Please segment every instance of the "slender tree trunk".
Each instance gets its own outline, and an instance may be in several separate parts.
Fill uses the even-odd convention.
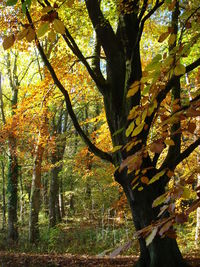
[[[59,200],[61,212],[61,217],[64,218],[65,216],[65,206],[64,202],[65,204],[64,197],[63,184],[63,180],[61,176],[60,181],[60,192],[59,196],[60,202]]]
[[[60,168],[58,167],[54,167],[51,171],[51,180],[50,185],[49,204],[49,227],[54,227],[58,221],[60,221],[61,218],[59,204],[59,182],[58,175],[60,171]]]
[[[8,213],[8,239],[11,240],[17,241],[18,237],[17,216],[18,196],[18,165],[16,151],[16,142],[15,138],[11,137],[9,139],[9,151],[8,172],[8,184],[7,188],[8,196],[8,209],[7,207]]]
[[[1,161],[2,177],[2,190],[3,206],[3,214],[2,225],[2,229],[6,228],[5,227],[6,221],[6,203],[5,188],[5,167],[3,161]]]
[[[195,238],[195,242],[197,247],[199,247],[200,243],[200,209],[198,206],[197,210],[196,219],[196,225]],[[197,181],[197,186],[200,186],[200,174],[198,174]]]
[[[48,216],[49,214],[49,206],[48,191],[48,178],[45,174],[42,180],[42,185],[43,191],[42,189],[43,197],[43,204],[45,215]]]
[[[34,161],[33,173],[32,182],[31,192],[30,205],[30,211],[29,230],[29,239],[30,243],[37,243],[39,239],[39,224],[38,226],[39,221],[38,218],[40,209],[40,205],[41,199],[40,201],[41,177],[41,170],[42,158],[44,150],[44,149],[40,143],[40,141],[39,140],[36,153]]]
[[[24,222],[24,192],[22,178],[22,173],[20,168],[20,173],[19,177],[20,183],[20,219],[23,224]]]

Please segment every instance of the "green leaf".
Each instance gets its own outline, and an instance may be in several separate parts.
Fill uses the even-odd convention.
[[[185,74],[186,70],[185,66],[182,64],[180,64],[176,66],[174,70],[174,74],[177,76],[184,74]]]
[[[151,184],[158,180],[165,174],[166,170],[163,170],[161,171],[154,176],[153,177],[149,182],[149,184]]]
[[[53,23],[53,27],[56,32],[61,34],[65,34],[65,27],[64,23],[60,20],[58,19],[54,19]]]
[[[152,206],[153,208],[158,206],[163,203],[166,199],[167,192],[163,194],[156,198],[153,202]]]
[[[9,0],[6,2],[6,6],[12,6],[16,5],[18,0]]]
[[[37,31],[37,35],[38,37],[42,37],[49,29],[49,23],[45,23],[41,24]]]
[[[113,137],[121,133],[124,129],[124,127],[120,129],[113,133],[112,137],[113,135]]]

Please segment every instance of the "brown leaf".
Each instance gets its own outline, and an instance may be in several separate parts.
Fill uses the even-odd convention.
[[[178,214],[175,216],[175,220],[177,224],[178,223],[182,224],[186,222],[187,222],[188,218],[188,216],[184,213],[180,213],[182,214]]]
[[[169,221],[163,225],[159,232],[160,237],[161,236],[166,232],[167,232],[172,225],[172,223],[173,225],[172,220]]]
[[[14,42],[15,42],[15,38],[14,34],[13,34],[9,36],[4,38],[3,42],[3,46],[4,50],[6,50],[13,46]]]
[[[174,229],[170,229],[165,233],[165,237],[166,236],[170,238],[176,239],[177,237],[176,231]]]
[[[190,122],[188,125],[188,131],[193,134],[196,128],[196,123]]]
[[[155,141],[152,145],[151,143],[150,150],[151,152],[160,154],[164,148],[165,146],[163,142],[164,141],[159,140]]]
[[[141,177],[141,182],[145,184],[148,184],[149,180],[148,177],[144,176]]]
[[[30,27],[29,26],[28,32],[26,36],[27,41],[30,42],[34,40],[36,35],[34,29],[33,29]]]

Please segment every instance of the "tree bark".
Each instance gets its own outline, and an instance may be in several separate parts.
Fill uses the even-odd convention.
[[[18,237],[18,231],[17,220],[18,222],[17,216],[18,196],[18,164],[16,152],[16,142],[15,138],[11,137],[9,139],[9,149],[8,170],[8,184],[7,188],[8,194],[8,209],[7,207],[8,213],[8,239],[11,240],[17,241]]]
[[[44,149],[40,143],[40,136],[39,139],[35,156],[34,161],[33,171],[32,182],[31,190],[30,205],[30,210],[29,229],[29,239],[30,243],[37,243],[39,240],[39,224],[38,226],[39,221],[38,219],[40,208],[40,204],[41,200],[40,199],[41,179],[41,168],[42,160]]]
[[[1,161],[2,177],[2,190],[3,206],[3,216],[2,225],[2,229],[6,228],[5,227],[6,221],[6,201],[5,186],[5,168],[4,163],[5,162]]]

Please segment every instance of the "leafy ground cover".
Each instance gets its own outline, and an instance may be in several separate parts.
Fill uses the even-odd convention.
[[[108,267],[109,266],[116,266],[114,267],[122,266],[131,267],[137,261],[138,257],[136,256],[127,256],[111,258],[107,257],[100,257],[82,256],[78,256],[67,254],[63,255],[59,254],[58,255],[54,254],[34,254],[16,253],[0,252],[0,262],[1,266],[19,267],[24,266],[35,267],[44,266],[42,267],[66,266],[74,267],[81,266],[86,266],[90,267],[95,266],[101,267],[104,266]],[[192,254],[190,255],[186,255],[186,259],[192,267],[200,267],[200,259],[199,255]]]

